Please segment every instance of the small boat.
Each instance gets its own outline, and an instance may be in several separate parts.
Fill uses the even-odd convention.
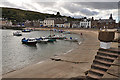
[[[66,34],[70,34],[72,32],[68,31],[64,31],[63,33]]]
[[[67,41],[76,42],[78,42],[78,39],[77,38],[73,39],[72,38],[71,36],[70,39],[67,38],[63,40]]]
[[[23,45],[24,44],[36,45],[37,41],[35,38],[27,38],[29,39],[23,38],[22,41]]]
[[[48,42],[52,42],[56,41],[56,38],[50,35],[47,37],[44,38],[49,40],[48,41]]]
[[[23,32],[30,32],[32,31],[28,29],[24,29],[24,30],[21,31]]]
[[[65,35],[60,35],[58,39],[66,39]]]
[[[41,38],[36,38],[37,42],[40,43],[47,43],[48,41],[48,39],[43,38],[45,37],[39,37]]]
[[[63,35],[58,36],[60,35],[50,35],[46,38],[49,39],[54,39],[55,42],[56,40],[57,39],[63,39],[67,38]]]
[[[13,36],[22,36],[22,33],[18,31],[16,32],[15,33],[14,31]]]
[[[48,39],[48,42],[52,42],[56,41],[56,39]]]

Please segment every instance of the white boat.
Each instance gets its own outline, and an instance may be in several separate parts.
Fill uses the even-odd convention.
[[[22,33],[18,31],[17,32],[13,32],[13,35],[16,36],[22,36]]]
[[[42,43],[47,43],[48,41],[49,40],[44,37],[39,37],[41,38],[36,38],[37,42]]]
[[[37,41],[35,38],[27,38],[29,39],[23,38],[22,41],[23,44],[36,45]]]

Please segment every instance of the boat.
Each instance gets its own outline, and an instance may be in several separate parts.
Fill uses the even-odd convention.
[[[56,41],[56,39],[48,39],[48,42],[52,42]]]
[[[60,35],[50,35],[46,38],[49,39],[54,39],[55,42],[56,40],[57,39],[63,39],[67,38],[63,35],[58,36]]]
[[[68,31],[64,31],[63,33],[66,34],[70,34],[72,32]]]
[[[77,38],[73,39],[71,36],[70,39],[67,38],[63,40],[67,41],[76,42],[78,42],[78,39]]]
[[[22,33],[18,31],[17,32],[13,32],[13,36],[22,36]]]
[[[24,29],[24,30],[21,31],[23,32],[30,32],[32,31],[28,29]]]
[[[43,38],[45,37],[39,37],[41,38],[36,38],[37,42],[40,43],[47,43],[48,41],[48,39]]]
[[[58,39],[66,39],[65,35],[60,35]]]
[[[37,41],[35,38],[27,38],[29,39],[23,38],[22,41],[23,45],[24,44],[36,45]]]
[[[56,38],[50,35],[44,39],[48,39],[48,42],[52,42],[56,41]]]

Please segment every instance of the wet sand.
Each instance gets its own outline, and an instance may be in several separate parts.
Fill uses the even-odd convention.
[[[60,55],[56,57],[58,57],[64,61],[53,61],[55,60],[48,59],[42,62],[36,63],[38,64],[31,65],[22,69],[16,71],[3,75],[3,78],[68,78],[82,76],[80,77],[85,76],[85,72],[90,69],[92,62],[93,61],[96,54],[97,54],[97,50],[99,49],[99,42],[97,38],[98,38],[98,31],[84,30],[69,30],[72,31],[74,33],[80,34],[82,31],[83,35],[82,36],[80,35],[83,40],[83,41],[78,48],[66,54]],[[78,62],[77,64],[73,62]]]

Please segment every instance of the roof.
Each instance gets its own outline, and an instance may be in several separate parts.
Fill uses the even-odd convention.
[[[55,20],[55,18],[47,18],[44,20]]]
[[[99,22],[115,22],[115,20],[109,19],[99,19],[98,23]]]

